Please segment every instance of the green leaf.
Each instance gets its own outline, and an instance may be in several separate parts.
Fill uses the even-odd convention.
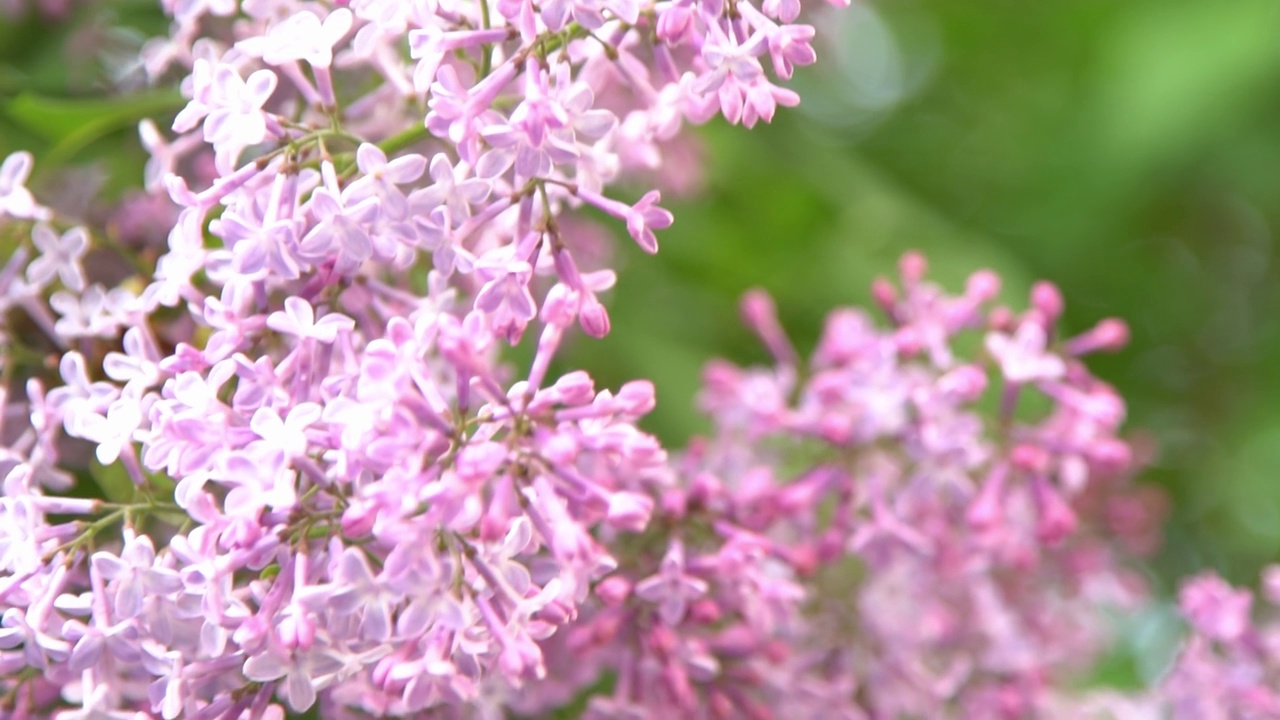
[[[95,460],[90,463],[89,475],[100,490],[103,497],[110,502],[125,503],[131,502],[135,499],[136,491],[135,485],[128,472],[120,462],[105,466]]]
[[[1280,73],[1280,5],[1271,0],[1227,0],[1209,3],[1181,3],[1134,6],[1117,26],[1099,63],[1097,110],[1101,123],[1099,140],[1107,151],[1119,158],[1134,157],[1154,161],[1166,154],[1184,152],[1207,136],[1217,135],[1229,129],[1250,106],[1259,102]]]
[[[16,125],[50,141],[54,146],[43,159],[43,167],[57,167],[69,161],[90,145],[114,132],[128,128],[146,117],[170,113],[181,107],[183,100],[176,91],[167,90],[110,99],[82,99],[49,97],[25,92],[3,106],[3,114]]]

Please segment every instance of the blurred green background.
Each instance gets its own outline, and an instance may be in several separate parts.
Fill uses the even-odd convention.
[[[1095,358],[1093,366],[1129,399],[1131,431],[1153,436],[1160,450],[1145,478],[1171,492],[1175,507],[1157,577],[1169,579],[1212,565],[1237,582],[1250,582],[1261,563],[1280,559],[1280,300],[1274,229],[1280,222],[1280,2],[1273,0],[883,0],[821,14],[820,64],[796,77],[803,105],[752,131],[716,123],[700,130],[700,192],[669,201],[678,222],[660,237],[662,252],[651,259],[625,240],[618,242],[621,284],[609,300],[616,332],[602,342],[576,342],[565,364],[589,367],[607,385],[647,376],[659,386],[660,404],[648,426],[674,445],[703,426],[691,410],[701,367],[713,355],[749,363],[765,357],[737,320],[736,300],[747,287],[764,286],[777,297],[784,321],[803,351],[812,347],[825,313],[836,304],[867,304],[871,278],[893,273],[898,256],[911,247],[927,252],[937,277],[956,290],[970,270],[989,266],[1003,273],[1008,301],[1021,303],[1032,280],[1046,278],[1059,283],[1068,301],[1067,329],[1079,332],[1106,315],[1126,318],[1133,329],[1133,344],[1122,354]],[[34,150],[45,164],[98,162],[108,192],[139,182],[142,162],[134,128],[139,117],[173,109],[171,93],[105,98],[101,87],[137,76],[129,61],[146,38],[165,29],[152,0],[117,0],[59,22],[0,23],[0,156],[21,146]]]

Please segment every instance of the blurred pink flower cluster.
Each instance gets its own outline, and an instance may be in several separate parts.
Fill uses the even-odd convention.
[[[710,364],[700,402],[714,430],[672,454],[636,425],[656,402],[647,380],[601,390],[584,371],[552,372],[553,360],[569,334],[607,335],[612,323],[599,295],[617,282],[582,210],[615,222],[647,253],[673,219],[656,188],[624,201],[617,187],[630,177],[665,183],[663,154],[685,126],[718,116],[749,127],[799,100],[779,83],[816,58],[798,1],[586,0],[164,0],[172,32],[146,46],[142,62],[156,84],[179,79],[186,102],[168,130],[143,122],[147,196],[128,200],[105,225],[51,210],[27,189],[34,158],[20,151],[0,166],[0,233],[18,248],[0,269],[0,479],[0,714],[7,718],[260,720],[318,709],[323,717],[499,717],[583,706],[587,718],[1077,717],[1070,708],[1121,703],[1077,688],[1109,641],[1107,614],[1145,603],[1147,590],[1133,563],[1158,545],[1163,498],[1130,482],[1135,452],[1119,434],[1125,403],[1080,358],[1125,344],[1124,323],[1106,319],[1081,336],[1060,337],[1063,302],[1053,285],[1037,285],[1025,312],[998,305],[999,278],[979,271],[955,297],[926,280],[923,257],[905,257],[899,283],[874,286],[886,328],[858,310],[836,310],[809,362],[800,360],[764,293],[748,293],[742,313],[776,361],[766,369]],[[1196,633],[1174,672],[1275,713],[1266,631],[1250,629],[1248,598],[1204,578],[1188,586],[1182,602]],[[1171,692],[1126,700],[1199,718],[1192,698]],[[537,348],[525,369],[503,362],[503,351],[532,330]]]

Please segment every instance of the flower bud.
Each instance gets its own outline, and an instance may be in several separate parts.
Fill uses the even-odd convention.
[[[607,605],[614,607],[620,606],[630,597],[632,590],[632,582],[622,575],[615,574],[607,577],[596,584],[594,590],[597,597]]]
[[[1052,282],[1040,281],[1035,284],[1031,291],[1031,305],[1040,312],[1048,325],[1054,324],[1061,315],[1064,309],[1064,301],[1060,291]]]
[[[586,294],[582,302],[579,315],[579,323],[585,333],[592,337],[601,338],[607,335],[610,330],[610,323],[607,311],[593,294]]]

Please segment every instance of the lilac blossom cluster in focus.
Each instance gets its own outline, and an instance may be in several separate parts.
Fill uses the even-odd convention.
[[[605,217],[651,254],[671,220],[657,189],[626,195],[623,181],[666,183],[664,154],[685,126],[719,117],[750,127],[799,99],[779,84],[816,58],[798,0],[333,0],[163,0],[172,33],[147,45],[142,62],[155,84],[180,81],[186,103],[167,129],[143,122],[147,194],[128,199],[105,226],[50,209],[27,189],[34,158],[15,152],[0,165],[0,238],[16,249],[0,269],[0,715],[6,718],[259,720],[318,710],[323,718],[536,716],[575,705],[589,718],[959,718],[1213,716],[1209,706],[1278,716],[1276,629],[1251,624],[1251,596],[1207,575],[1186,585],[1181,603],[1194,631],[1164,685],[1133,697],[1080,688],[1111,639],[1107,618],[1150,601],[1136,562],[1158,547],[1163,497],[1130,481],[1140,459],[1121,434],[1124,400],[1083,366],[1084,355],[1123,347],[1128,331],[1115,319],[1074,337],[1061,337],[1062,298],[1050,283],[1036,285],[1026,311],[998,305],[999,278],[979,271],[955,297],[928,281],[923,257],[904,257],[898,282],[873,287],[884,327],[862,310],[836,310],[809,361],[800,359],[763,292],[745,296],[742,315],[775,360],[769,368],[710,364],[699,403],[714,431],[671,453],[636,425],[655,405],[655,388],[643,379],[605,390],[582,371],[551,371],[565,338],[612,331],[600,296],[618,281],[582,215]],[[503,362],[503,351],[528,335],[536,348],[527,368]]]

